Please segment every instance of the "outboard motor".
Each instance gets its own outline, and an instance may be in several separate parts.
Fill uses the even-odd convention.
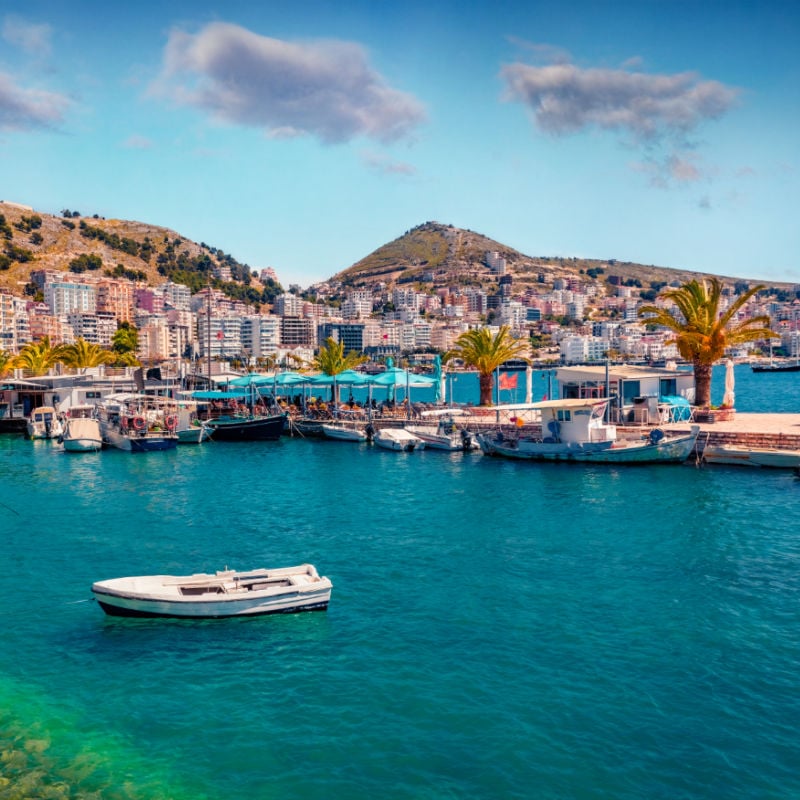
[[[374,437],[375,431],[374,426],[369,422],[365,428],[365,432],[367,437],[367,442],[372,442]]]
[[[470,432],[463,428],[461,431],[462,449],[466,451],[472,448],[472,437]]]

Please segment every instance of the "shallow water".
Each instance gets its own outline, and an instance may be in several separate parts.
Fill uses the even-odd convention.
[[[796,797],[800,792],[797,762],[800,566],[800,481],[791,473],[688,466],[618,467],[518,463],[430,451],[405,455],[349,443],[296,439],[250,444],[213,443],[154,454],[63,454],[53,444],[0,436],[0,548],[4,604],[0,610],[0,732],[15,761],[4,763],[3,775],[69,786],[70,796],[212,798],[234,793],[250,797],[444,798],[467,797],[613,798]],[[190,622],[110,619],[89,598],[92,581],[122,575],[286,565],[312,561],[335,584],[329,611],[245,620]]]

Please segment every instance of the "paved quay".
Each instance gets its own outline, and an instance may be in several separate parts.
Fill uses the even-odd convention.
[[[709,422],[678,422],[659,426],[666,431],[687,431],[690,424],[697,424],[700,428],[698,439],[698,451],[708,444],[738,444],[742,445],[786,449],[800,449],[800,414],[780,413],[741,413],[737,412],[732,420]]]

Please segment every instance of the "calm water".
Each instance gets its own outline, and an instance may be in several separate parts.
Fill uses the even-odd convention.
[[[51,782],[67,797],[140,798],[466,798],[796,798],[800,793],[798,766],[800,703],[800,480],[790,473],[687,466],[624,468],[516,463],[430,451],[403,455],[346,443],[292,439],[276,443],[207,445],[154,454],[64,454],[48,443],[0,436],[0,538],[3,646],[0,650],[0,737],[3,741],[3,774],[24,798],[24,781]],[[329,612],[203,623],[110,620],[89,600],[92,580],[123,575],[293,564],[309,560],[334,581]],[[760,376],[761,385],[782,378],[785,399],[800,376]]]

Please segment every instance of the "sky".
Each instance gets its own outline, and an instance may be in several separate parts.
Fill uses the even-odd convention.
[[[60,214],[63,209],[160,225],[222,250],[256,270],[273,266],[282,285],[322,282],[417,225],[433,220],[483,234],[527,255],[613,259],[771,282],[800,283],[800,4],[793,0],[517,1],[298,2],[209,2],[14,2],[0,0],[0,199],[26,204],[41,212]]]

